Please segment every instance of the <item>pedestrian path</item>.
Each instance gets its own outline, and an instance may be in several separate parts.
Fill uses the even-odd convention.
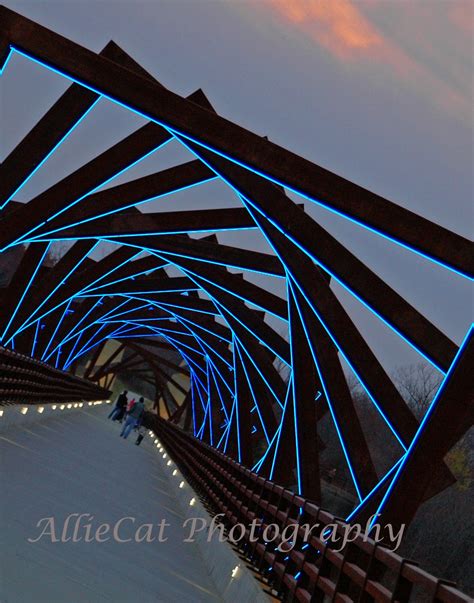
[[[107,420],[108,406],[81,409],[72,414],[55,416],[29,425],[12,427],[0,434],[0,599],[1,603],[165,603],[211,603],[221,601],[196,544],[183,542],[187,532],[182,526],[184,518],[167,476],[163,475],[153,444],[147,437],[139,447],[134,445],[135,434],[124,440],[119,437],[120,425]],[[161,534],[167,542],[157,542],[161,520],[168,522]],[[109,533],[103,526],[96,539],[96,529],[102,524],[110,524]],[[154,524],[153,533],[145,525],[136,536],[137,528],[144,524]],[[114,527],[119,538],[130,542],[117,542],[111,533]],[[153,542],[135,542],[134,537],[147,538]],[[76,525],[77,514],[85,514]],[[69,515],[69,525],[64,527]]]

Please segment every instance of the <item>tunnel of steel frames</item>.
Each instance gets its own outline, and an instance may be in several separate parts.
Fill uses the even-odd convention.
[[[472,425],[472,331],[459,347],[286,194],[295,193],[384,238],[388,245],[399,245],[461,278],[472,278],[472,253],[466,239],[219,116],[200,89],[185,99],[164,87],[112,41],[98,55],[4,7],[0,7],[0,68],[14,70],[16,53],[69,80],[71,85],[0,164],[0,251],[7,253],[20,244],[25,251],[9,283],[2,291],[0,310],[0,394],[3,404],[106,399],[113,380],[124,371],[141,371],[164,402],[145,420],[212,509],[223,513],[228,524],[260,517],[263,522],[335,521],[321,506],[318,422],[327,414],[333,423],[358,502],[348,517],[336,521],[363,522],[377,513],[379,522],[408,525],[422,503],[455,481],[443,458]],[[468,601],[459,591],[371,541],[357,540],[339,554],[317,538],[285,555],[261,540],[244,546],[245,553],[288,600],[406,600],[422,591],[435,601]],[[444,375],[442,383],[422,421],[418,421],[332,289],[333,280],[344,287],[382,322]],[[147,123],[24,204],[14,200],[17,193],[103,97],[145,118]],[[368,434],[356,411],[341,360],[352,370],[398,446],[398,460],[382,475],[375,470]],[[142,213],[136,206],[215,179],[225,182],[241,202],[237,208]],[[171,141],[180,141],[194,160],[121,184],[101,187]],[[273,252],[269,254],[221,244],[217,234],[230,230],[245,232],[257,228]],[[247,270],[285,282],[286,300],[245,278]],[[68,240],[69,248],[52,267],[45,261],[52,244]],[[98,261],[91,256],[101,242],[114,243],[113,251]],[[287,324],[287,338],[270,326],[266,316],[273,315]],[[108,340],[115,340],[116,348],[100,366],[96,363]],[[74,374],[82,358],[90,359],[82,377]],[[288,366],[288,379],[282,378],[276,362]]]

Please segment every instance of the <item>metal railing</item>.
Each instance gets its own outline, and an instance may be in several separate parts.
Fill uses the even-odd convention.
[[[278,592],[285,601],[318,602],[334,601],[343,602],[421,602],[467,603],[473,600],[458,590],[453,583],[436,578],[419,567],[415,562],[401,557],[381,544],[362,534],[340,551],[336,551],[334,545],[322,538],[325,526],[334,526],[339,534],[345,527],[344,522],[292,491],[259,476],[230,458],[166,421],[148,413],[144,424],[155,432],[168,453],[192,486],[207,502],[214,513],[221,513],[228,529],[237,524],[246,525],[245,534],[239,545],[246,558],[267,580],[270,586]],[[296,541],[292,543],[292,550],[285,549],[280,538],[265,542],[263,536],[265,528],[271,524],[276,524],[279,535],[287,526],[294,525]],[[304,524],[322,526],[308,537]],[[251,534],[250,524],[258,519],[259,528]]]

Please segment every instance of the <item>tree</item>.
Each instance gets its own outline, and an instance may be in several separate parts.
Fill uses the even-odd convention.
[[[469,444],[463,439],[454,446],[445,457],[446,462],[452,472],[457,480],[455,487],[461,491],[465,491],[469,489],[472,483],[472,471],[469,456]]]
[[[70,248],[71,244],[66,242],[56,242],[50,246],[45,258],[43,264],[48,267],[54,267],[60,260]]]
[[[420,362],[420,363],[408,365],[400,367],[394,371],[393,376],[394,382],[404,399],[418,418],[423,417],[438,389],[442,381],[442,377],[440,373],[430,365]]]

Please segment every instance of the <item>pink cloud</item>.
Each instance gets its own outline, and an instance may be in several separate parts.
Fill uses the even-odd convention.
[[[283,20],[287,20],[300,28],[316,42],[334,54],[341,58],[349,59],[361,53],[370,52],[383,45],[383,39],[373,26],[349,0],[269,0],[268,4]]]
[[[474,27],[474,5],[470,2],[455,2],[450,9],[449,16],[450,20],[460,29],[466,32],[470,35],[472,35]]]
[[[370,19],[371,10],[382,11],[380,3],[367,0],[363,2],[351,0],[266,0],[265,4],[278,18],[285,25],[291,25],[328,52],[332,56],[341,63],[377,69],[379,74],[391,81],[422,94],[431,102],[459,117],[469,116],[469,100],[440,77],[426,64],[417,60],[410,52],[406,51]],[[461,3],[454,5],[449,17],[461,28],[472,27],[472,19],[469,19],[470,7],[466,4]],[[424,18],[418,36],[429,35],[429,24]],[[411,10],[409,4],[403,2],[399,9],[405,18]],[[412,11],[415,19],[420,16]]]

